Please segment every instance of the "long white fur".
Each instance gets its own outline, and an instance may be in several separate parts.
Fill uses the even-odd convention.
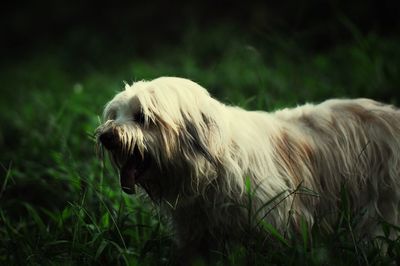
[[[113,127],[118,133],[123,149],[116,156],[122,163],[136,145],[142,153],[149,152],[156,166],[146,172],[146,176],[157,179],[163,191],[158,188],[156,193],[162,202],[168,202],[180,241],[184,244],[198,245],[208,236],[239,236],[249,226],[249,215],[254,215],[253,221],[264,220],[281,230],[296,229],[303,218],[311,225],[318,219],[329,228],[336,217],[343,189],[347,191],[353,212],[364,211],[359,226],[359,233],[374,236],[380,232],[379,218],[399,226],[400,180],[400,110],[368,99],[344,100],[328,100],[318,105],[308,104],[291,109],[285,109],[270,113],[259,111],[247,111],[238,107],[228,106],[212,98],[204,88],[190,80],[172,77],[164,77],[149,81],[136,82],[115,96],[107,105],[104,111],[105,123],[97,129],[99,134]],[[138,125],[134,118],[139,110],[145,114],[145,125]],[[246,184],[246,178],[250,183],[251,197],[247,196],[249,188]],[[270,205],[263,205],[274,198]]]

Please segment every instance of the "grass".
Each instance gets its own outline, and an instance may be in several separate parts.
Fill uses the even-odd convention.
[[[369,35],[356,37],[352,42],[342,44],[329,50],[312,53],[288,39],[274,38],[255,40],[233,37],[230,31],[218,30],[209,34],[192,33],[187,35],[179,47],[171,47],[148,58],[116,56],[119,60],[98,65],[93,63],[79,64],[65,55],[66,46],[62,51],[55,48],[34,53],[26,59],[2,66],[0,77],[3,96],[0,100],[0,174],[0,264],[9,265],[176,265],[172,231],[167,220],[145,198],[126,196],[120,190],[116,174],[107,162],[103,162],[96,157],[92,135],[99,122],[99,116],[105,103],[127,82],[167,75],[181,76],[193,79],[207,88],[222,101],[252,109],[272,110],[276,108],[334,97],[370,97],[388,102],[400,103],[400,40]],[[259,242],[250,238],[246,244],[237,244],[215,254],[213,265],[239,265],[249,263],[259,265],[390,265],[400,253],[400,243],[384,239],[388,246],[388,255],[384,256],[376,243],[359,241],[351,237],[351,229],[358,220],[344,208],[333,233],[324,232],[318,225],[309,230],[307,224],[302,224],[300,236],[282,235],[269,225],[261,221],[264,229],[270,233],[270,237]],[[391,226],[382,224],[387,230]]]

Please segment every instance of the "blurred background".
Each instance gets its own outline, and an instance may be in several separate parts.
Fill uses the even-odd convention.
[[[85,263],[90,264],[116,262],[120,264],[145,263],[167,263],[170,259],[171,239],[173,232],[146,200],[121,194],[115,172],[109,165],[96,157],[92,132],[98,125],[103,106],[125,83],[166,75],[190,78],[204,86],[219,100],[251,109],[273,110],[280,107],[319,101],[334,97],[367,97],[394,104],[400,105],[400,4],[395,1],[345,0],[267,1],[255,1],[251,3],[228,1],[134,1],[101,3],[93,1],[17,1],[2,4],[0,19],[0,93],[0,261],[15,264]]]

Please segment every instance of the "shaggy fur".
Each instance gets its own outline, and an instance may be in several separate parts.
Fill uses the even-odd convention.
[[[228,106],[212,98],[204,88],[185,78],[163,77],[150,81],[136,82],[115,96],[106,106],[104,112],[104,122],[96,131],[98,139],[110,152],[112,159],[120,170],[122,188],[129,193],[133,193],[135,185],[143,187],[154,201],[167,205],[176,229],[179,243],[193,247],[208,246],[219,239],[230,238],[240,238],[246,230],[261,220],[271,224],[280,230],[297,230],[301,218],[312,225],[317,219],[329,229],[337,214],[343,188],[347,191],[352,212],[364,211],[357,229],[359,235],[367,234],[371,237],[380,233],[379,218],[399,226],[400,180],[400,111],[391,106],[366,99],[346,100],[328,100],[318,105],[308,104],[291,109],[285,109],[270,113],[259,111],[247,111],[238,107]]]

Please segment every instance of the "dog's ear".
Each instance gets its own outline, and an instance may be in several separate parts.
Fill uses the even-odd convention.
[[[185,119],[185,136],[186,136],[183,140],[188,152],[193,154],[189,154],[189,157],[195,156],[196,154],[200,154],[206,158],[210,163],[215,163],[214,157],[210,150],[208,146],[209,144],[205,136],[209,134],[208,132],[210,129],[209,124],[210,120],[203,115],[202,114],[203,122],[199,123],[194,123],[186,118]]]
[[[216,120],[211,116],[205,113],[201,113],[201,119],[192,120],[188,117],[184,117],[184,121],[185,129],[184,137],[181,138],[182,144],[186,146],[182,151],[187,153],[185,157],[192,158],[201,155],[208,161],[212,164],[216,166],[218,162],[218,155],[220,152],[221,142],[220,144],[221,136],[221,132]]]

